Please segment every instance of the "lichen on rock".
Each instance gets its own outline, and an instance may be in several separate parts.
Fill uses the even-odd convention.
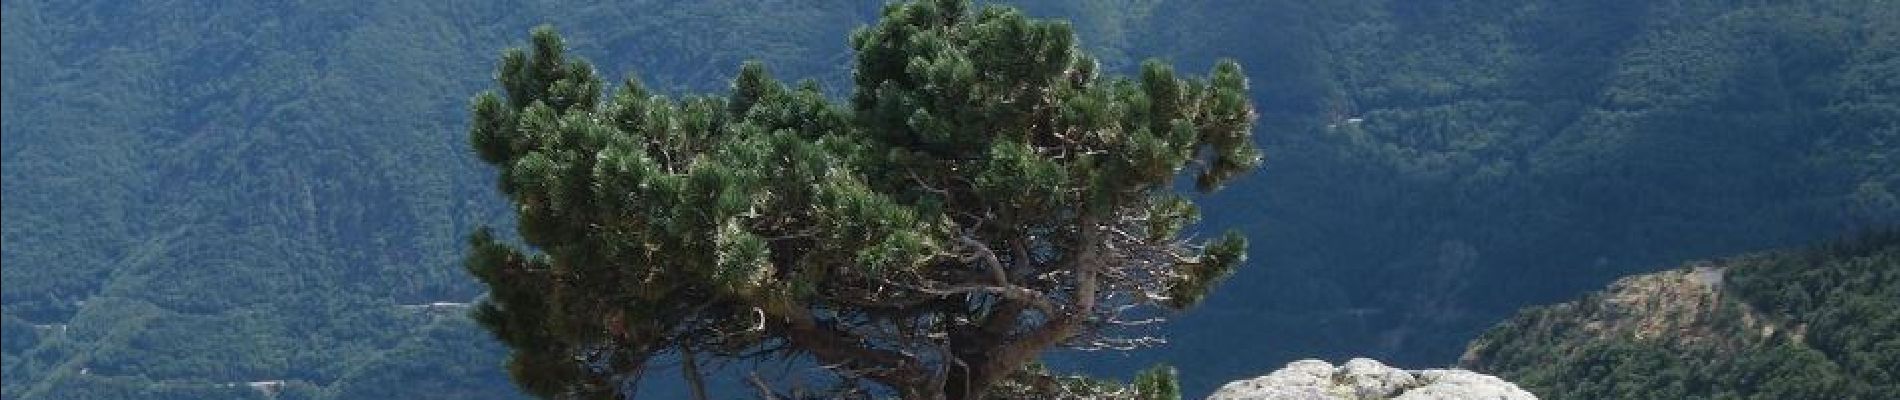
[[[1535,400],[1535,396],[1511,383],[1495,377],[1464,370],[1450,369],[1434,369],[1411,371],[1394,368],[1371,359],[1357,358],[1336,367],[1324,361],[1311,359],[1292,362],[1285,367],[1266,376],[1228,383],[1214,393],[1208,400],[1284,399],[1289,400],[1357,400],[1390,399],[1412,400],[1459,399]]]

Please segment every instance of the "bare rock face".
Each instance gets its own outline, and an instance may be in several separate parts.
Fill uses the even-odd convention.
[[[1536,400],[1535,396],[1511,383],[1492,376],[1457,369],[1437,369],[1410,371],[1390,367],[1372,359],[1358,358],[1336,367],[1321,360],[1303,360],[1294,362],[1266,376],[1226,384],[1210,396],[1208,400],[1247,400],[1258,399],[1289,400],[1365,400],[1380,399],[1425,400],[1479,399],[1490,400]]]

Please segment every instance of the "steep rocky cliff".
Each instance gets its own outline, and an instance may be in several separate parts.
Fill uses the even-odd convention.
[[[1208,400],[1274,399],[1279,400],[1352,400],[1395,399],[1411,400],[1456,399],[1489,399],[1504,400],[1537,399],[1534,395],[1502,379],[1469,371],[1452,369],[1404,370],[1390,367],[1371,359],[1357,358],[1337,367],[1321,360],[1303,360],[1294,362],[1279,370],[1262,377],[1228,383],[1213,394]]]
[[[1677,269],[1620,279],[1604,290],[1567,303],[1529,309],[1495,327],[1471,343],[1460,365],[1509,379],[1546,398],[1567,399],[1792,398],[1894,398],[1900,388],[1900,308],[1900,234],[1882,233],[1808,249],[1748,255],[1717,261],[1692,262]]]

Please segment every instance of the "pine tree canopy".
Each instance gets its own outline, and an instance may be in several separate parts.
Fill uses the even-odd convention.
[[[835,378],[838,392],[926,399],[983,398],[1052,348],[1123,349],[1156,343],[1131,327],[1194,304],[1244,260],[1246,241],[1233,231],[1210,242],[1183,238],[1199,212],[1176,188],[1176,178],[1191,177],[1197,190],[1210,192],[1260,164],[1246,79],[1236,62],[1219,62],[1205,79],[1182,78],[1163,62],[1147,61],[1136,78],[1103,77],[1065,22],[1036,20],[1005,6],[974,7],[968,0],[933,0],[888,5],[877,23],[854,32],[855,85],[848,101],[833,101],[811,84],[786,86],[756,62],[741,66],[728,94],[671,97],[650,93],[634,78],[610,87],[588,63],[567,55],[561,37],[546,27],[533,31],[530,48],[505,51],[496,73],[502,90],[475,96],[470,140],[479,157],[499,170],[499,188],[516,207],[521,245],[506,243],[485,230],[474,234],[466,266],[491,291],[474,313],[511,350],[510,372],[525,391],[549,398],[622,398],[651,364],[677,361],[695,383],[700,360],[804,360]]]

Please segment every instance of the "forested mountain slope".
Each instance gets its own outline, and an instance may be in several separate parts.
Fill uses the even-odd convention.
[[[1885,232],[1858,239],[1809,248],[1691,263],[1678,269],[1621,279],[1607,289],[1576,301],[1526,310],[1474,340],[1462,364],[1517,381],[1546,399],[1686,399],[1690,398],[1835,399],[1876,399],[1900,392],[1900,290],[1900,234]]]
[[[455,308],[403,307],[438,302],[466,302],[480,295],[458,265],[465,235],[481,224],[499,224],[508,215],[467,148],[463,125],[468,94],[486,86],[493,56],[534,25],[557,20],[575,31],[579,49],[610,65],[627,65],[661,88],[714,85],[746,58],[762,58],[790,76],[840,77],[841,38],[865,7],[756,6],[749,2],[690,2],[653,12],[654,4],[587,6],[528,1],[475,4],[360,2],[275,2],[257,3],[8,1],[5,5],[4,299],[6,319],[5,398],[219,398],[261,395],[245,383],[285,380],[284,396],[351,398],[516,398],[499,367],[502,351]]]
[[[1204,70],[1219,57],[1238,58],[1254,78],[1267,167],[1203,203],[1210,231],[1239,226],[1252,237],[1252,261],[1200,308],[1165,328],[1169,346],[1126,356],[1087,354],[1088,363],[1054,362],[1103,374],[1125,374],[1158,361],[1176,361],[1190,395],[1298,358],[1368,356],[1410,367],[1452,362],[1464,341],[1520,306],[1557,301],[1658,264],[1796,243],[1900,219],[1900,153],[1900,7],[1876,0],[1614,2],[1325,0],[1021,1],[1032,14],[1072,18],[1083,43],[1111,70],[1125,72],[1145,57],[1164,57],[1188,71]],[[494,56],[538,23],[554,23],[601,71],[631,71],[660,91],[721,89],[743,59],[760,59],[782,78],[814,78],[835,96],[848,76],[845,34],[874,15],[880,2],[758,1],[639,1],[605,5],[529,0],[468,3],[306,2],[227,4],[21,0],[0,5],[4,20],[0,148],[5,380],[6,398],[203,398],[259,395],[239,382],[286,380],[282,393],[331,398],[514,396],[500,369],[500,350],[456,312],[400,307],[478,297],[457,263],[468,231],[509,218],[465,144],[466,98],[489,85]]]
[[[1900,102],[1900,6],[1870,1],[1739,2],[1391,1],[1215,1],[1159,5],[1135,48],[1151,48],[1190,66],[1209,55],[1234,54],[1258,81],[1267,163],[1261,175],[1206,203],[1208,218],[1251,231],[1255,262],[1226,284],[1206,305],[1170,327],[1174,345],[1155,359],[1196,359],[1182,373],[1187,388],[1207,388],[1213,379],[1238,379],[1256,356],[1269,359],[1373,357],[1409,367],[1449,364],[1469,337],[1521,306],[1559,301],[1624,275],[1686,260],[1796,244],[1895,221]],[[1256,349],[1251,357],[1233,357],[1234,349]]]

